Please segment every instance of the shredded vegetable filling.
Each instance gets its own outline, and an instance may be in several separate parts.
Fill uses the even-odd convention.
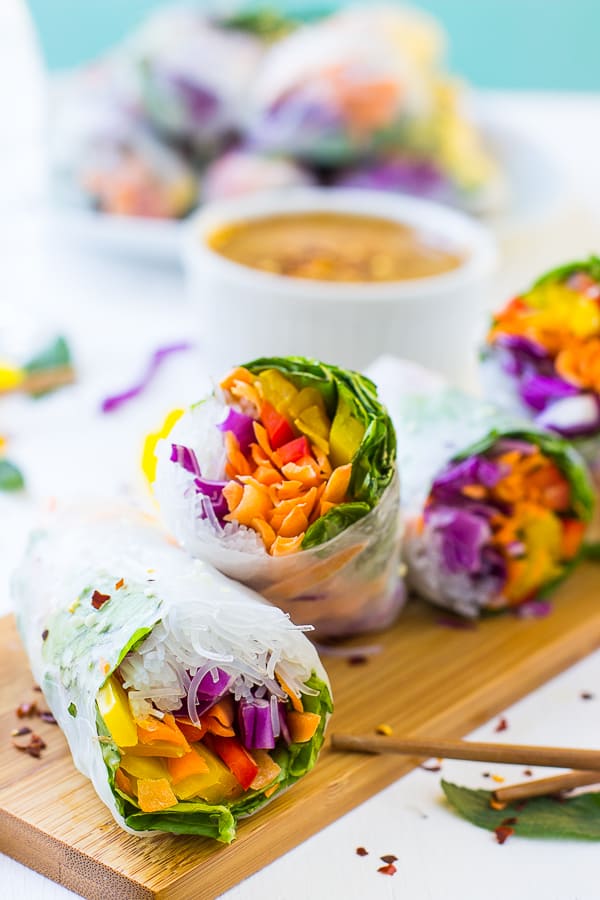
[[[562,576],[566,567],[577,556],[586,526],[573,510],[570,485],[555,463],[536,446],[526,440],[506,438],[497,441],[487,452],[450,463],[434,481],[419,527],[427,530],[436,544],[445,572],[466,574],[481,587],[488,598],[486,608],[513,606],[534,598],[539,591]]]
[[[319,690],[302,683],[297,691],[288,685],[278,666],[274,666],[273,678],[249,685],[248,679],[210,661],[195,670],[182,667],[177,680],[188,688],[183,698],[172,685],[166,685],[164,692],[136,690],[136,679],[140,678],[140,653],[131,652],[100,690],[97,697],[98,711],[120,754],[120,763],[115,774],[115,790],[145,813],[161,812],[185,801],[201,801],[215,805],[229,805],[249,795],[270,798],[289,777],[282,755],[289,746],[313,742],[322,721],[321,715],[304,708],[319,699]]]

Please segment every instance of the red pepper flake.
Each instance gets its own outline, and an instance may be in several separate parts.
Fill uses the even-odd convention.
[[[368,851],[363,847],[361,846],[356,848],[356,854],[361,857],[368,855]]]
[[[388,864],[381,867],[377,870],[379,873],[390,876],[394,875],[398,869],[392,864]]]
[[[48,637],[49,633],[48,629],[44,629],[41,636],[42,637],[42,641],[46,641],[47,637]]]
[[[420,768],[425,771],[435,773],[441,771],[441,765],[437,764],[438,765],[435,764],[430,766],[423,764],[421,764]]]
[[[580,693],[580,698],[583,700],[591,700],[595,699],[595,698],[594,694],[590,692],[585,691]]]
[[[523,772],[523,776],[528,777],[532,777],[533,775],[533,773],[531,769],[525,769]]]
[[[482,777],[486,778],[490,778],[491,777],[491,773],[489,772],[483,772],[482,775]]]
[[[518,821],[518,817],[509,817],[502,820],[501,825],[503,827],[516,825]]]
[[[11,737],[19,737],[30,734],[32,733],[32,729],[26,726],[23,726],[17,729],[13,729],[11,732]]]
[[[46,748],[46,744],[39,734],[31,732],[28,744],[22,744],[13,738],[13,746],[21,752],[25,752],[29,755],[35,758],[41,758],[41,751]]]
[[[38,714],[38,710],[36,702],[24,702],[17,707],[16,714],[18,718],[30,718]]]
[[[40,711],[39,716],[41,720],[49,724],[57,725],[58,724],[54,716],[51,711],[46,710],[42,710],[44,711]]]
[[[368,662],[368,658],[363,655],[353,655],[348,658],[348,664],[352,666],[364,665]]]
[[[381,861],[387,864],[392,864],[397,861],[398,857],[392,854],[388,854],[380,857]]]
[[[110,595],[106,594],[102,594],[100,591],[94,590],[91,601],[91,605],[97,610],[101,608],[103,604],[110,600]]]
[[[506,825],[500,825],[494,830],[498,844],[504,844],[509,837],[514,834],[514,828]]]
[[[118,580],[115,585],[115,590],[119,590],[119,589],[123,588],[123,587],[125,583],[123,578],[122,578]]]
[[[502,717],[498,722],[494,730],[497,734],[498,733],[502,732],[508,729],[508,722],[506,718]]]

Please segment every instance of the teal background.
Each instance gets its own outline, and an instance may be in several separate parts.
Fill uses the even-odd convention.
[[[450,66],[480,87],[497,88],[579,90],[600,90],[600,0],[450,0],[425,0],[412,3],[437,15],[448,31],[450,40]],[[29,0],[29,5],[47,66],[52,70],[74,66],[98,55],[125,35],[152,10],[165,5],[166,0]],[[263,6],[281,9],[307,17],[341,3],[328,3],[321,0],[266,0]],[[199,2],[197,6],[207,9],[219,8],[219,3]],[[221,3],[221,7],[231,8],[231,4]]]

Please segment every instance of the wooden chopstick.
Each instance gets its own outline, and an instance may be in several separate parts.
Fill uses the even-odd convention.
[[[0,391],[0,394],[6,393],[10,394],[15,393],[20,393],[39,394],[73,383],[75,379],[75,373],[73,367],[69,365],[65,365],[48,369],[31,372],[16,386],[5,391]]]
[[[505,803],[541,796],[555,794],[578,787],[596,784],[600,784],[600,771],[595,772],[574,770],[554,776],[521,783],[497,789],[491,793],[496,802]]]
[[[377,737],[334,734],[331,738],[331,745],[333,750],[361,753],[384,754],[398,754],[425,758],[436,757],[501,763],[556,767],[600,772],[600,751],[574,748],[546,747],[454,740],[440,740],[424,738],[393,739],[388,737]]]

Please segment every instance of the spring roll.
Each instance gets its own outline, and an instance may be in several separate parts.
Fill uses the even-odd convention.
[[[399,492],[396,474],[394,428],[370,381],[359,374],[298,357],[258,359],[227,374],[213,394],[181,415],[171,414],[161,433],[148,440],[144,466],[168,528],[189,554],[207,560],[228,575],[242,581],[285,610],[299,624],[313,624],[320,639],[387,627],[399,612],[403,597],[399,577],[398,522]]]
[[[541,597],[562,580],[577,560],[585,532],[592,515],[594,498],[589,475],[582,457],[562,438],[548,433],[448,386],[442,378],[408,362],[389,357],[380,359],[369,371],[389,409],[398,434],[398,465],[402,488],[402,508],[404,519],[403,551],[410,585],[427,600],[467,617],[475,617],[485,610],[502,610]]]
[[[125,831],[147,834],[157,831],[203,835],[228,843],[234,838],[238,819],[254,813],[309,771],[316,762],[332,707],[328,679],[313,646],[287,616],[201,561],[192,559],[171,543],[151,522],[115,513],[93,517],[61,516],[34,536],[12,584],[19,630],[35,677],[67,739],[77,768],[92,781],[96,792]]]
[[[527,291],[515,297],[495,315],[482,354],[482,378],[486,395],[538,425],[573,441],[595,470],[600,466],[600,376],[593,367],[600,362],[600,259],[593,257],[585,261],[569,263],[544,275]]]

